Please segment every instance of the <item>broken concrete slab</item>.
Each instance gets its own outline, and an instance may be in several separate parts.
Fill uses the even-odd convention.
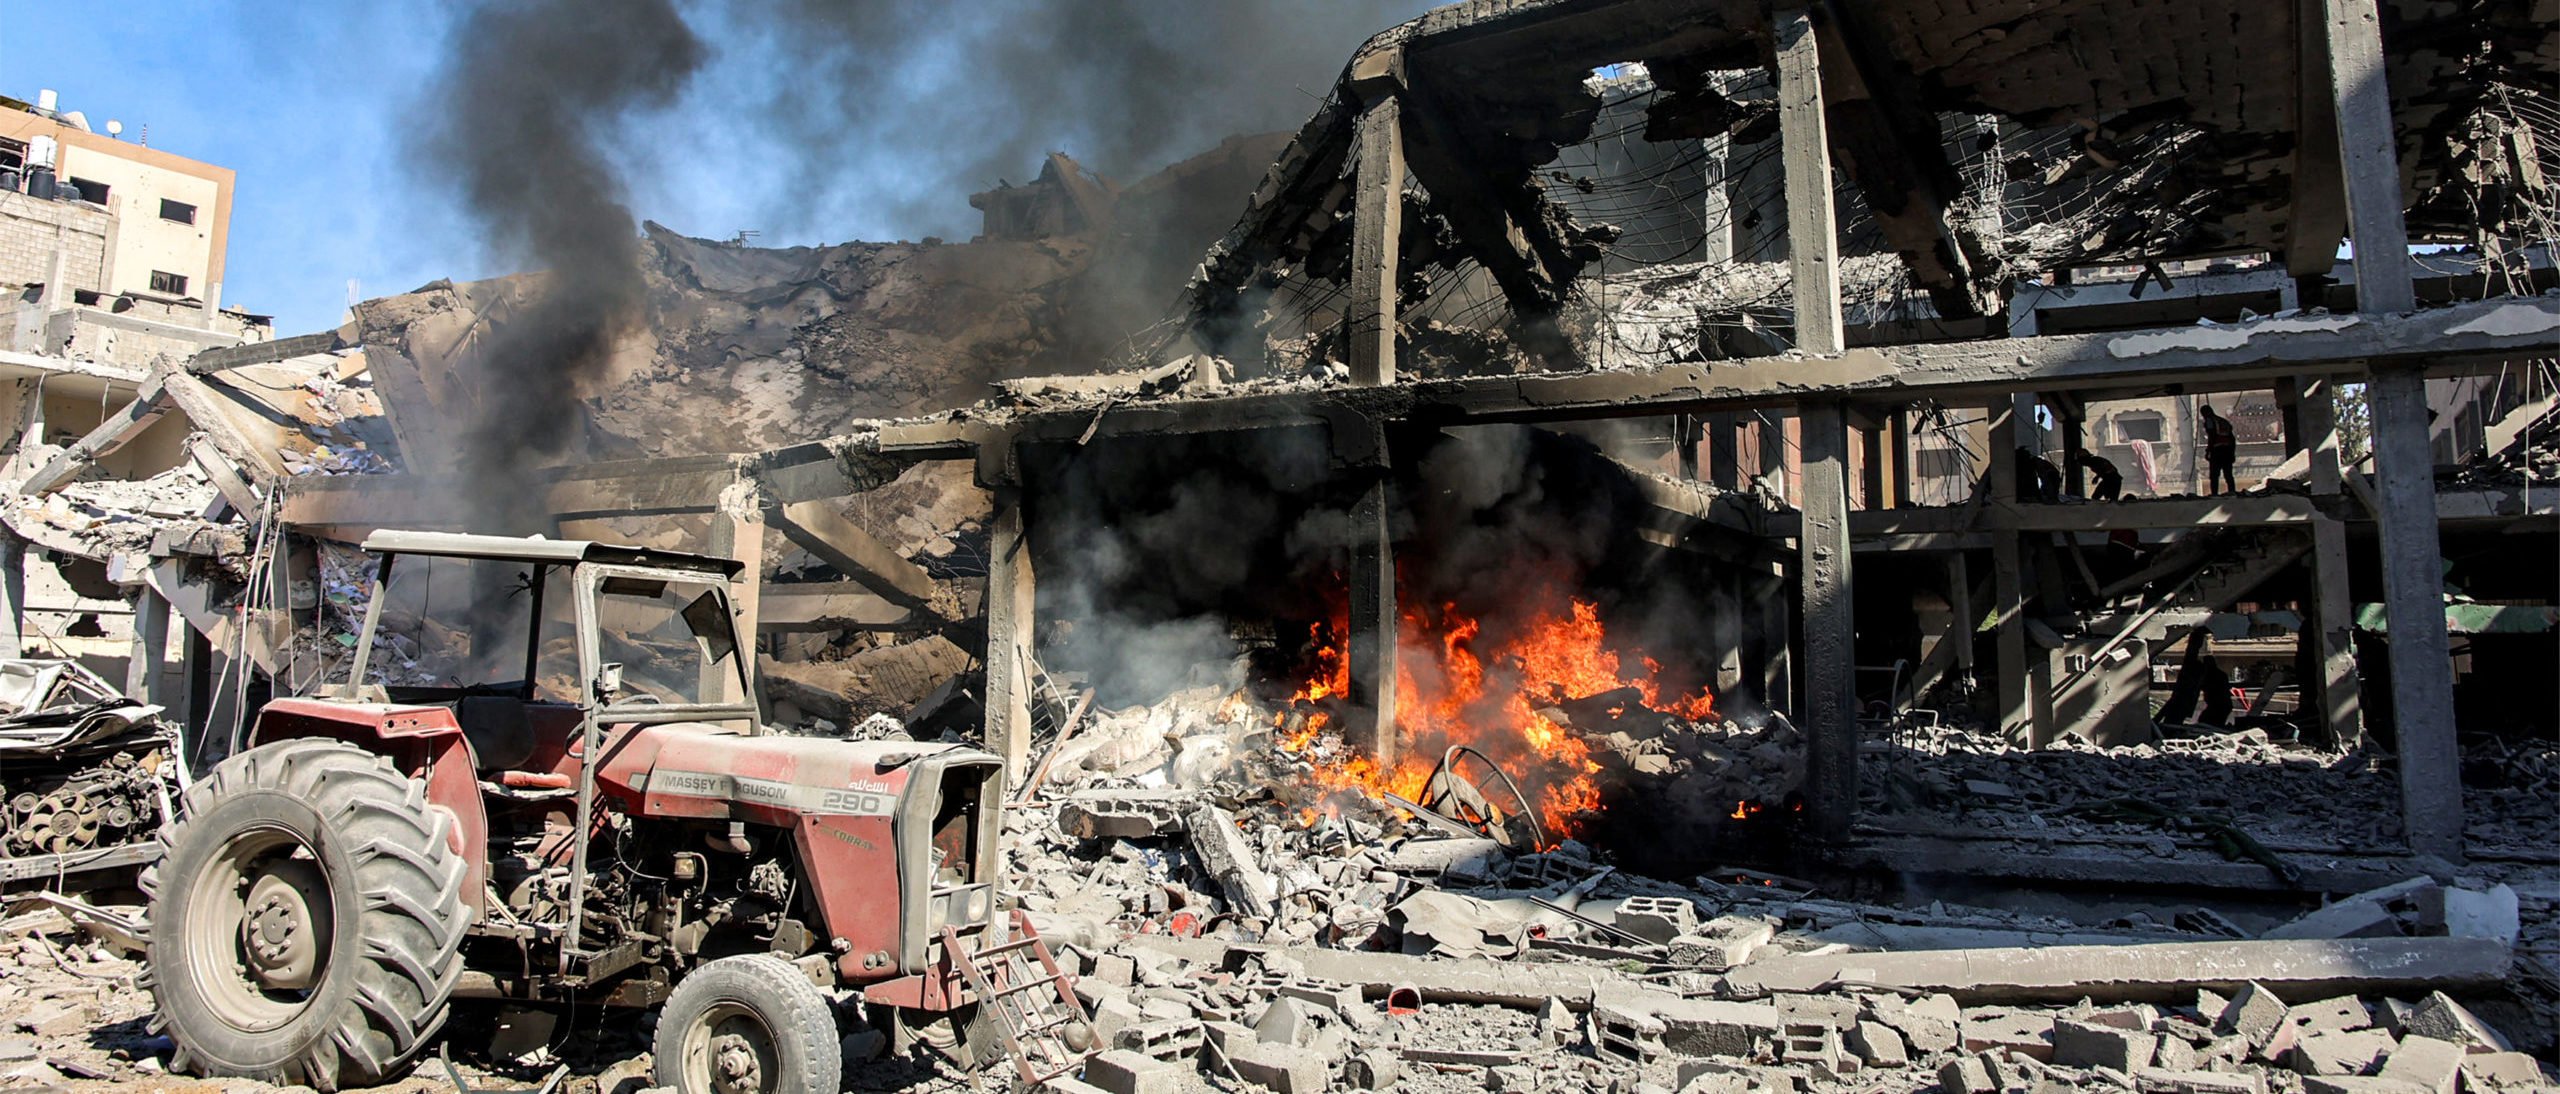
[[[2501,1051],[2497,1052],[2474,1052],[2466,1055],[2461,1065],[2461,1071],[2466,1090],[2475,1091],[2506,1089],[2524,1090],[2531,1088],[2547,1089],[2551,1079],[2540,1062],[2532,1056],[2521,1052]]]
[[[2154,1068],[2135,1073],[2135,1087],[2139,1094],[2266,1094],[2266,1085],[2263,1077],[2253,1072],[2170,1071]]]
[[[1178,1094],[1190,1085],[1188,1070],[1178,1065],[1125,1049],[1112,1049],[1100,1053],[1086,1063],[1083,1081],[1112,1094]]]
[[[1638,992],[1639,984],[1603,967],[1576,964],[1526,964],[1483,959],[1435,960],[1407,955],[1298,946],[1282,947],[1231,944],[1214,940],[1145,935],[1129,938],[1125,948],[1177,957],[1200,966],[1219,967],[1233,954],[1283,953],[1301,964],[1307,978],[1359,986],[1366,997],[1381,997],[1394,987],[1411,987],[1428,1002],[1495,1003],[1532,1010],[1552,997],[1578,1008],[1587,1008],[1595,992]]]
[[[1393,848],[1381,863],[1382,868],[1399,873],[1434,876],[1453,873],[1473,877],[1494,877],[1510,858],[1510,852],[1496,840],[1481,838],[1410,839]]]
[[[2307,1034],[2297,1041],[2288,1060],[2290,1066],[2301,1074],[2316,1076],[2360,1075],[2368,1072],[2397,1047],[2397,1039],[2387,1031],[2376,1028],[2350,1031]]]
[[[2359,998],[2348,994],[2292,1007],[2290,1013],[2306,1034],[2351,1032],[2372,1027],[2374,1019],[2370,1008]]]
[[[2511,947],[2516,944],[2521,930],[2520,898],[2509,885],[2501,884],[2483,892],[2457,887],[2442,890],[2446,933],[2453,936],[2491,939]]]
[[[2459,1084],[2461,1065],[2466,1054],[2459,1044],[2426,1036],[2410,1036],[2404,1038],[2386,1059],[2376,1076],[2411,1083],[2433,1094],[2454,1094]]]
[[[1943,1094],[1997,1094],[2000,1088],[1996,1085],[1985,1062],[1978,1056],[1966,1056],[1945,1062],[1939,1069],[1939,1088]]]
[[[1317,1031],[1316,1007],[1298,998],[1283,995],[1274,999],[1253,1028],[1258,1040],[1302,1048],[1311,1043]]]
[[[2418,1085],[2404,1080],[2375,1077],[2333,1076],[2305,1078],[2303,1086],[2304,1094],[2427,1094],[2426,1090]]]
[[[2436,899],[2437,884],[2433,879],[2421,876],[2344,898],[2262,934],[2266,940],[2299,940],[2397,936],[2408,933],[2401,924],[2402,915],[2411,913],[2420,901]]]
[[[2064,1019],[2053,1024],[2051,1062],[2059,1065],[2085,1068],[2106,1067],[2129,1074],[2151,1066],[2159,1044],[2159,1037],[2148,1032],[2092,1022]]]
[[[1085,790],[1072,794],[1058,806],[1057,822],[1061,832],[1080,839],[1143,839],[1182,833],[1186,827],[1186,816],[1199,805],[1197,792],[1182,790]]]
[[[1945,992],[1964,1002],[2069,1002],[2085,997],[2098,1001],[2181,1001],[2202,987],[2235,992],[2254,980],[2276,991],[2306,996],[2481,987],[2502,983],[2513,963],[2510,950],[2486,939],[2402,938],[2320,941],[2175,943],[2130,946],[1803,955],[1763,960],[1727,973],[1728,988],[1740,997],[1756,997],[1779,991],[1812,992],[1833,984],[1855,983],[1905,991]]]
[[[1894,1029],[1905,1037],[1914,1051],[1927,1055],[1951,1050],[1961,1041],[1961,1008],[1951,995],[1935,994],[1906,1003],[1882,999],[1871,1000],[1868,1006],[1870,1016]]]
[[[2051,1014],[2028,1011],[1967,1011],[1962,1028],[1963,1045],[1968,1052],[1998,1051],[2012,1057],[2023,1057],[2041,1062],[2052,1062],[2055,1048],[2053,1039],[2056,1021]]]
[[[1228,1064],[1245,1081],[1258,1084],[1278,1094],[1318,1094],[1325,1089],[1330,1074],[1326,1061],[1315,1053],[1295,1046],[1261,1042],[1238,1050],[1228,1055]]]
[[[1902,1035],[1885,1023],[1872,1020],[1861,1020],[1847,1033],[1847,1045],[1867,1066],[1875,1068],[1904,1068],[1910,1063],[1908,1050]]]
[[[1272,916],[1278,893],[1277,882],[1260,866],[1231,813],[1215,805],[1202,804],[1186,818],[1193,851],[1198,855],[1203,871],[1217,881],[1230,903],[1246,915],[1266,919]]]
[[[2288,1021],[2289,1008],[2272,990],[2253,980],[2231,997],[2223,1011],[2215,1019],[2215,1032],[2243,1037],[2253,1049],[2265,1046]]]
[[[2437,990],[2416,1003],[2399,1022],[2404,1035],[2434,1038],[2461,1046],[2468,1052],[2510,1051],[2513,1046],[2504,1035],[2442,992]]]

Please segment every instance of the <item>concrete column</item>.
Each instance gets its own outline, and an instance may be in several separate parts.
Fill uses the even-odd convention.
[[[1017,487],[993,487],[994,512],[990,528],[989,568],[985,601],[986,638],[985,739],[987,749],[1006,760],[1009,785],[1018,785],[1026,773],[1032,727],[1030,683],[1035,632],[1035,580],[1021,490]]]
[[[1911,426],[1911,410],[1907,407],[1895,408],[1890,417],[1889,486],[1886,505],[1893,508],[1906,508],[1918,505],[1915,487],[1916,447]]]
[[[1994,559],[1995,667],[1999,731],[2013,741],[2025,742],[2032,736],[2033,716],[2029,696],[2029,666],[2023,616],[2024,591],[2021,544],[2015,531],[1995,529],[1992,534]],[[2015,504],[2018,494],[2017,462],[2015,456],[2018,400],[2005,400],[1990,407],[1988,477],[1993,505]]]
[[[1950,638],[1955,641],[1954,655],[1961,674],[1969,677],[1974,673],[1976,658],[1973,638],[1980,621],[1972,596],[1973,587],[1966,555],[1961,551],[1951,551],[1946,557],[1948,591],[1947,598],[1955,625]]]
[[[2359,669],[2355,654],[2349,564],[2344,524],[2324,516],[2312,521],[2313,547],[2311,562],[2314,594],[2306,603],[2301,662],[2305,696],[2341,747],[2353,747],[2364,738]],[[2307,454],[2309,485],[2315,496],[2338,496],[2344,484],[2335,428],[2335,395],[2332,382],[2324,378],[2307,378],[2284,383],[2291,400],[2291,441]]]
[[[1797,345],[1808,354],[1839,354],[1845,347],[1838,269],[1838,241],[1832,195],[1832,176],[1815,31],[1807,9],[1778,10],[1772,18],[1777,50],[1777,80]]]
[[[1741,490],[1744,480],[1740,472],[1739,417],[1730,411],[1705,416],[1704,423],[1706,433],[1708,473],[1715,487],[1729,492]]]
[[[1774,710],[1790,713],[1796,709],[1792,694],[1793,683],[1791,641],[1794,636],[1790,590],[1782,572],[1757,581],[1758,626],[1753,636],[1760,644],[1760,682],[1764,704]]]
[[[1702,421],[1696,414],[1681,413],[1672,416],[1673,444],[1680,478],[1687,482],[1700,480],[1700,445],[1703,429]]]
[[[1887,484],[1890,472],[1890,458],[1886,446],[1886,431],[1879,426],[1855,428],[1856,469],[1858,485],[1856,507],[1865,510],[1880,510],[1888,507]]]
[[[1740,576],[1728,568],[1717,571],[1708,592],[1708,660],[1712,670],[1711,686],[1719,698],[1733,694],[1742,685],[1746,661],[1743,618],[1744,601]]]
[[[2376,370],[2367,387],[2378,481],[2377,494],[2395,727],[2405,826],[2413,852],[2457,859],[2463,850],[2462,802],[2455,731],[2449,641],[2444,623],[2443,578],[2423,370],[2405,367]]]
[[[2305,647],[2301,660],[2309,667],[2304,682],[2305,697],[2342,748],[2353,748],[2363,740],[2360,682],[2353,638],[2353,607],[2349,587],[2350,570],[2344,522],[2318,515],[2311,522],[2312,541],[2311,572],[2315,595],[2307,602],[2302,637]]]
[[[1807,658],[1805,699],[1799,720],[1808,737],[1807,792],[1812,832],[1834,843],[1847,839],[1856,809],[1858,731],[1851,548],[1847,520],[1848,431],[1841,404],[1828,402],[1800,406],[1804,454],[1802,528],[1799,540],[1803,609],[1803,643]]]
[[[1792,498],[1795,492],[1790,481],[1786,419],[1777,412],[1764,411],[1757,414],[1755,427],[1759,442],[1759,473],[1782,498]]]
[[[170,604],[145,585],[136,591],[133,602],[132,639],[124,689],[127,696],[139,702],[164,704],[161,678],[167,659],[170,625]]]
[[[1370,105],[1358,121],[1359,161],[1357,166],[1349,313],[1351,383],[1361,386],[1387,386],[1395,383],[1399,260],[1404,165],[1399,98],[1386,97]]]
[[[2360,311],[2386,313],[2415,310],[2401,182],[2376,0],[2318,0],[2327,25],[2328,89],[2337,122]]]
[[[1370,469],[1353,510],[1350,555],[1350,632],[1348,638],[1348,714],[1344,731],[1345,741],[1370,753],[1384,770],[1394,767],[1398,742],[1394,725],[1397,696],[1396,648],[1397,618],[1392,528],[1393,490],[1384,466]]]
[[[740,647],[739,655],[746,680],[760,682],[760,663],[757,651],[761,591],[765,566],[766,524],[760,492],[753,481],[741,480],[724,489],[710,518],[707,548],[710,555],[736,559],[744,565],[729,590]],[[738,677],[715,666],[706,666],[705,697],[715,694],[731,701],[749,697],[740,693]],[[716,683],[719,689],[716,694],[709,685]],[[760,697],[763,690],[759,687],[753,693]]]

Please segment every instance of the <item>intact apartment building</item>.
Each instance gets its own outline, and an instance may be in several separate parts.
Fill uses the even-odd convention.
[[[270,320],[222,304],[234,171],[125,139],[116,124],[62,108],[49,89],[30,102],[0,95],[0,460],[0,475],[13,487],[104,423],[125,413],[158,369],[177,368],[202,350],[268,340]],[[19,637],[9,656],[74,656],[113,679],[129,678],[135,597],[111,559],[85,557],[36,542],[19,528],[27,514],[11,511],[0,535],[0,579],[8,583],[0,626]],[[190,426],[184,413],[168,413],[98,460],[92,476],[131,480],[148,479],[186,464]]]

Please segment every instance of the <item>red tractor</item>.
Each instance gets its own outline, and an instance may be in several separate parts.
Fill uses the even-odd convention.
[[[454,998],[491,998],[530,1015],[580,1006],[661,1007],[654,1046],[658,1082],[689,1094],[834,1093],[842,1073],[837,1005],[853,1003],[932,1044],[983,1017],[1031,1079],[1071,1070],[1090,1047],[1090,1026],[1054,962],[1020,915],[1000,919],[995,884],[1004,768],[994,755],[958,745],[795,738],[764,733],[730,599],[734,560],[588,542],[384,530],[364,543],[379,559],[344,685],[264,706],[238,750],[193,785],[143,887],[152,894],[148,973],[180,1068],[337,1090],[395,1078],[441,1030]]]

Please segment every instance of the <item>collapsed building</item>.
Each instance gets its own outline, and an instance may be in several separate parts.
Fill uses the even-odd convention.
[[[1951,1091],[2010,1087],[1999,1061],[2126,1029],[2178,1075],[2292,1058],[2250,1001],[2495,986],[2509,968],[2389,890],[2350,907],[2378,932],[2453,935],[2347,953],[2297,985],[2264,987],[2295,952],[2248,951],[2228,976],[2139,973],[2087,990],[2118,957],[1963,986],[1936,967],[1823,963],[1848,922],[1881,938],[1952,929],[1947,918],[1878,922],[1791,875],[2031,881],[2305,896],[2548,865],[2560,693],[2554,693],[2554,392],[2554,21],[2533,3],[2124,6],[1916,0],[1782,9],[1686,0],[1451,5],[1371,39],[1297,134],[1240,140],[1126,188],[1055,156],[1032,183],[979,193],[980,239],[770,250],[647,232],[648,309],[538,467],[509,482],[469,481],[447,432],[511,392],[473,353],[546,289],[541,276],[434,286],[358,306],[339,330],[115,363],[72,351],[47,376],[101,375],[97,422],[20,437],[9,531],[129,611],[133,694],[183,710],[194,764],[217,756],[244,709],[330,678],[369,590],[348,546],[384,526],[483,531],[497,513],[557,536],[696,546],[741,559],[769,720],[804,733],[958,733],[1006,757],[1015,787],[1065,803],[1019,829],[1031,907],[1226,939],[1086,940],[1093,978],[1128,989],[1187,961],[1227,994],[1314,978],[1392,996],[1395,976],[1311,965],[1305,950],[1379,945],[1455,959],[1582,946],[1581,958],[1732,971],[1722,988],[1803,998],[1848,980],[1919,998],[1882,1021],[1898,1046],[1954,1054]],[[1698,1016],[1659,1000],[1610,1008],[1554,970],[1496,987],[1396,966],[1438,1001],[1564,1006],[1630,1067],[1665,1056],[1891,1059],[1869,1013]],[[1414,879],[1618,903],[1504,916],[1413,892]],[[2185,1019],[2094,1011],[2020,1019],[1935,1008],[2062,1003],[2192,1001]],[[1199,1053],[1203,1032],[1096,993],[1156,1055]],[[2201,405],[2232,421],[2238,485],[2213,493]],[[1484,1075],[1508,1066],[1491,1043],[1398,1060]],[[2396,1011],[2313,1032],[2437,1039]],[[1200,886],[1170,883],[1151,840],[1188,839]],[[1750,969],[1764,915],[1790,928],[1783,965]],[[1354,1059],[1313,1079],[1374,1082],[1391,1066]],[[2197,917],[2172,944],[2252,933]],[[2053,924],[1962,920],[2022,940]],[[1533,1035],[1571,1041],[1570,1017],[1542,1013]],[[1109,852],[1101,887],[1070,859]],[[1285,1062],[1254,1082],[1308,1083]],[[2091,942],[2172,941],[2131,928]],[[1254,1030],[1301,1049],[1319,1033]]]

